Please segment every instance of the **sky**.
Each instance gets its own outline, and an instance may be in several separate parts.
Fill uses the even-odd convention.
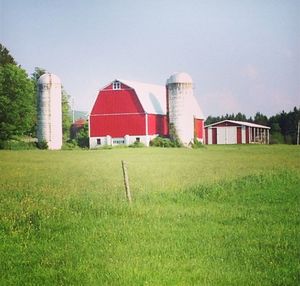
[[[188,72],[193,79],[195,95],[205,115],[220,115],[240,112],[252,117],[257,111],[270,116],[285,110],[289,111],[300,104],[300,0],[176,0],[85,0],[0,0],[0,41],[30,76],[36,67],[43,68],[59,76],[66,91],[74,100],[74,109],[89,112],[100,88],[118,78],[156,84],[165,85],[167,78],[175,72]]]

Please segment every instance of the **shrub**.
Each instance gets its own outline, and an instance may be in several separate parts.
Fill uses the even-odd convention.
[[[136,142],[138,141],[134,142],[134,143],[129,145],[130,148],[141,148],[146,146],[141,142]]]
[[[157,137],[150,141],[150,146],[159,147],[166,147],[164,148],[173,147],[180,147],[181,145],[176,142],[171,141],[169,138],[166,138],[158,136],[159,137]]]
[[[38,149],[44,150],[48,149],[48,145],[46,141],[44,139],[43,141],[37,142],[36,145]]]
[[[70,150],[77,149],[78,147],[76,140],[72,139],[68,140],[67,142],[63,143],[62,150]]]
[[[279,132],[274,132],[274,133],[270,135],[270,144],[282,144],[284,143],[284,139],[283,135]]]
[[[204,148],[204,144],[201,143],[203,142],[197,141],[199,140],[195,137],[192,144],[191,145],[193,149]]]
[[[9,140],[5,141],[0,141],[0,149],[13,150],[30,150],[35,149],[35,144],[32,142],[26,142],[18,140]]]

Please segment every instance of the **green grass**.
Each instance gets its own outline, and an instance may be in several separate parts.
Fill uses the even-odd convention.
[[[257,146],[211,146],[199,149],[122,148],[109,150],[87,151],[0,151],[0,202],[0,285],[300,285],[300,149],[296,146]],[[129,206],[125,199],[121,165],[121,160],[127,160],[133,203]]]

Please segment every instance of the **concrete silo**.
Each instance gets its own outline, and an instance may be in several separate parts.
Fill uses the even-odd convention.
[[[61,82],[59,78],[55,75],[50,73],[46,73],[38,79],[38,111],[37,134],[38,142],[46,141],[50,150],[54,150],[61,149],[62,145],[62,114],[61,91]]]
[[[188,145],[189,143],[193,142],[195,134],[195,120],[199,119],[203,120],[204,116],[193,93],[193,82],[191,77],[186,73],[180,72],[182,73],[176,73],[170,76],[166,83],[167,91],[168,112],[169,120],[170,127],[173,126],[180,140],[184,145]]]

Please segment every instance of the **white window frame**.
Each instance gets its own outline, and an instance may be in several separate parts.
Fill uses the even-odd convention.
[[[113,90],[120,90],[121,88],[121,83],[118,81],[114,81],[113,84]]]

